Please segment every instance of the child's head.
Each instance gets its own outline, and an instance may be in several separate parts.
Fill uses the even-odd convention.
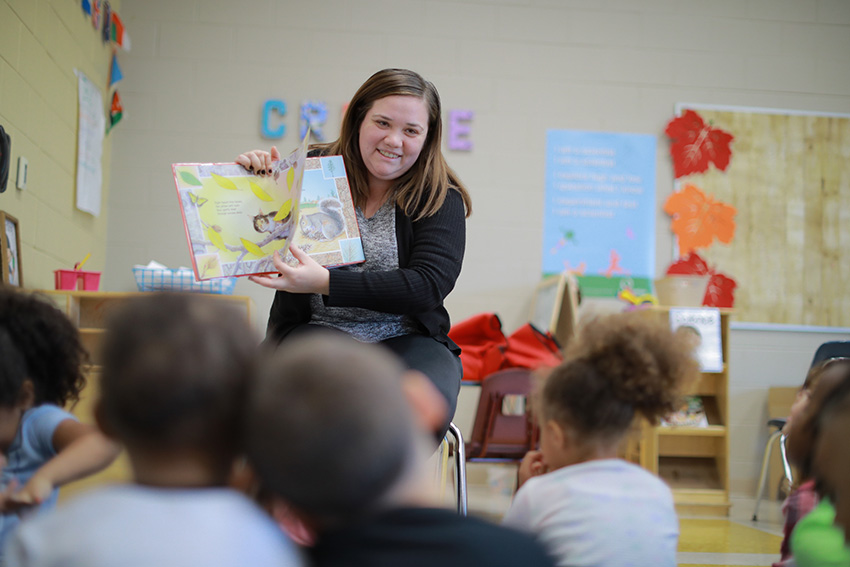
[[[823,361],[811,367],[807,374],[803,384],[797,394],[794,401],[791,406],[784,431],[787,434],[791,429],[793,422],[799,419],[803,411],[809,402],[810,398],[828,364],[836,359],[832,359]]]
[[[87,354],[80,341],[77,329],[61,311],[40,296],[19,291],[7,286],[0,285],[0,407],[11,407],[17,405],[23,393],[31,397],[31,405],[47,403],[63,406],[70,401],[75,401],[85,384],[82,366],[87,360]]]
[[[128,300],[110,321],[103,347],[103,369],[97,415],[104,431],[126,445],[132,460],[135,452],[164,455],[193,453],[203,456],[216,466],[226,467],[241,449],[243,406],[253,375],[258,343],[243,314],[225,302],[188,294],[151,294]]]
[[[850,453],[847,449],[847,440],[850,436],[850,371],[848,376],[838,385],[824,405],[818,419],[817,433],[813,453],[813,473],[818,482],[819,489],[832,501],[836,509],[835,523],[844,529],[845,542],[850,544]]]
[[[699,367],[693,356],[693,344],[685,334],[672,332],[668,324],[642,312],[637,311],[596,318],[584,325],[565,353],[565,361],[548,376],[538,397],[541,423],[541,447],[550,469],[582,461],[599,448],[615,448],[629,429],[636,415],[641,415],[652,423],[675,410],[683,383],[698,377]],[[561,454],[566,444],[571,446],[570,454]]]
[[[346,337],[318,334],[287,340],[265,362],[258,375],[258,383],[250,398],[246,432],[249,458],[269,490],[290,504],[319,528],[352,521],[387,505],[398,487],[403,484],[417,460],[418,440],[422,434],[403,390],[404,369],[398,360],[381,347],[359,343]]]
[[[812,477],[812,463],[814,444],[817,434],[818,418],[825,405],[835,393],[839,387],[850,379],[850,359],[832,359],[824,362],[815,384],[807,401],[792,418],[786,431],[786,442],[788,460],[798,468],[801,478],[808,479]]]

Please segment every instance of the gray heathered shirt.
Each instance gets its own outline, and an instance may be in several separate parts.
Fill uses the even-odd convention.
[[[394,337],[418,332],[413,320],[404,315],[385,313],[357,307],[326,307],[320,294],[314,294],[311,298],[312,317],[310,323],[336,328],[349,334],[362,342],[377,342]],[[398,268],[398,248],[395,225],[395,205],[391,198],[370,218],[365,217],[359,207],[356,211],[366,260],[362,263],[340,268],[358,272],[371,271],[386,271]]]

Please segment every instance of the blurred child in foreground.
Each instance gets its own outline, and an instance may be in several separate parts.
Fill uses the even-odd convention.
[[[803,478],[814,478],[820,498],[816,506],[806,515],[799,520],[791,533],[790,546],[796,567],[850,567],[850,550],[845,544],[844,530],[835,526],[836,510],[829,496],[830,493],[834,496],[837,492],[823,492],[824,480],[834,479],[835,472],[823,453],[819,461],[815,462],[815,449],[819,442],[824,417],[830,417],[833,407],[840,407],[836,402],[843,399],[850,388],[850,359],[834,359],[826,362],[817,384],[813,389],[810,400],[793,420],[786,440],[788,459],[799,469]],[[841,450],[847,452],[846,439]],[[839,474],[848,475],[849,471],[845,470]],[[830,488],[838,485],[830,483]]]
[[[797,461],[789,455],[789,459],[797,468],[797,479],[790,493],[783,503],[782,512],[784,517],[783,538],[780,549],[781,556],[780,561],[774,563],[772,567],[793,567],[794,563],[790,545],[791,535],[796,524],[818,504],[818,495],[815,489],[815,481],[811,475],[810,466],[806,463]],[[783,432],[786,436],[790,436],[796,422],[800,420],[825,369],[830,361],[826,361],[811,367],[791,407]]]
[[[672,495],[665,482],[643,469],[618,457],[618,450],[638,414],[653,423],[674,411],[683,382],[697,378],[699,370],[692,353],[693,342],[682,333],[673,333],[667,325],[638,311],[598,318],[583,326],[565,354],[565,361],[547,376],[535,402],[541,429],[540,451],[531,451],[522,462],[519,475],[520,487],[503,523],[536,533],[561,565],[592,566],[651,565],[655,567],[675,567],[678,526]]]
[[[433,505],[427,477],[434,472],[425,466],[434,427],[445,420],[447,407],[438,391],[425,376],[415,371],[405,371],[400,360],[382,346],[359,343],[343,335],[318,333],[285,341],[263,368],[249,405],[247,434],[249,455],[267,489],[314,531],[317,542],[307,551],[315,567],[475,567],[552,566],[542,547],[527,535]]]
[[[301,564],[293,547],[268,517],[245,496],[226,487],[237,455],[241,452],[244,401],[252,381],[257,342],[240,313],[223,303],[190,295],[152,294],[129,301],[109,325],[105,338],[100,396],[95,413],[103,432],[126,446],[133,473],[134,483],[103,488],[84,494],[51,513],[24,523],[9,541],[7,560],[11,566],[111,567],[116,565],[293,566]]]

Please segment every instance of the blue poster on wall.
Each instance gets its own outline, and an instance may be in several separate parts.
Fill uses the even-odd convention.
[[[607,287],[613,290],[621,288],[620,282],[624,278],[643,281],[642,288],[653,277],[655,266],[655,190],[656,136],[648,135],[562,130],[549,130],[547,134],[543,255],[543,275],[569,271]]]

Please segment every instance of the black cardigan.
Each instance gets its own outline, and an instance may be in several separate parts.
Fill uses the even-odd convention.
[[[399,268],[394,270],[371,272],[355,272],[342,267],[330,270],[329,295],[322,297],[328,307],[359,307],[381,312],[408,315],[415,321],[424,335],[433,337],[458,354],[461,350],[447,335],[450,328],[450,318],[442,302],[453,288],[461,270],[465,246],[465,211],[462,197],[458,191],[449,189],[443,206],[433,215],[415,222],[396,205],[396,233]],[[310,294],[294,294],[277,290],[270,312],[266,339],[277,344],[298,325],[308,323],[311,317]]]

